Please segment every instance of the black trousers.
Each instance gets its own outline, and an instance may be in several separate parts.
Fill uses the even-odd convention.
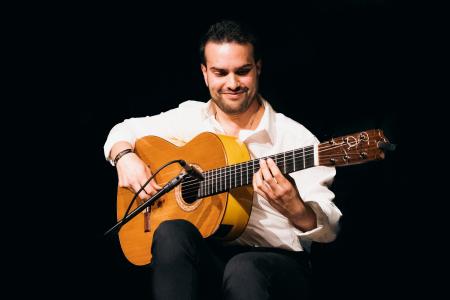
[[[247,300],[256,299],[260,300],[269,299],[308,299],[310,286],[309,282],[310,278],[309,259],[307,253],[271,248],[236,246],[222,246],[213,240],[203,239],[196,227],[185,220],[172,220],[161,223],[155,232],[152,248],[153,259],[150,265],[151,277],[151,292],[153,300],[190,299],[243,299]]]

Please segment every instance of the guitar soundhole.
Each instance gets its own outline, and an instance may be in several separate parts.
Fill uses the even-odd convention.
[[[190,176],[188,176],[181,186],[181,194],[183,199],[187,204],[191,204],[198,200],[198,195],[200,187],[200,181]]]

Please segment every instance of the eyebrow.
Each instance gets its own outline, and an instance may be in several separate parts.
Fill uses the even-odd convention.
[[[252,68],[253,66],[253,64],[248,64],[241,66],[235,69],[236,70],[245,69]],[[211,67],[210,69],[214,71],[222,71],[226,70],[226,69],[215,67]]]

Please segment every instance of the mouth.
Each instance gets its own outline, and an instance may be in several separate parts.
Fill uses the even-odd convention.
[[[219,91],[220,94],[227,95],[238,95],[243,94],[247,92],[248,92],[248,88],[240,88],[239,90],[231,91]]]
[[[224,91],[219,93],[228,97],[233,98],[237,98],[243,94],[245,94],[248,90],[249,89],[245,88],[238,91]]]
[[[222,93],[220,94],[226,98],[231,99],[232,99],[232,100],[241,98],[244,93],[245,92],[234,92],[232,93],[228,92],[224,92],[226,93]]]

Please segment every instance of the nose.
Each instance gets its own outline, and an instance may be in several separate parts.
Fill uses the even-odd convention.
[[[229,74],[229,76],[227,82],[227,88],[231,90],[235,90],[239,89],[240,85],[238,78],[233,74]]]

